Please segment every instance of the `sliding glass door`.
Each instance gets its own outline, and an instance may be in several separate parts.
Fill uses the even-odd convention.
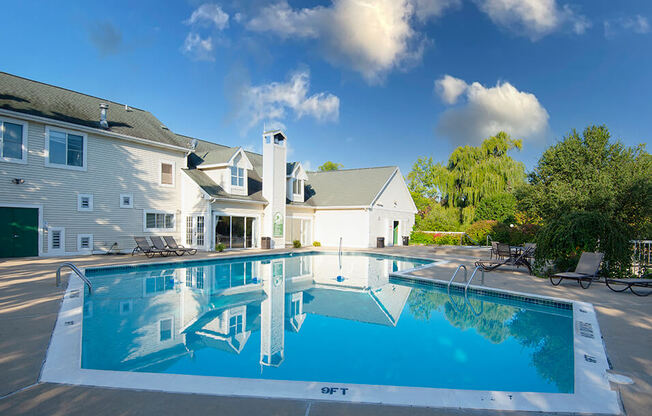
[[[256,247],[257,235],[257,218],[253,217],[237,216],[221,216],[217,215],[215,219],[215,244],[222,244],[227,248],[249,248]]]

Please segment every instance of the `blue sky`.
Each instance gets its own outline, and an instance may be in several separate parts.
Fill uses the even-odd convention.
[[[607,124],[613,135],[629,145],[648,142],[652,134],[652,2],[645,0],[620,2],[587,0],[384,0],[276,1],[238,0],[217,2],[185,1],[45,2],[25,1],[4,3],[0,70],[150,110],[173,131],[229,145],[240,145],[259,152],[263,126],[283,126],[290,140],[289,159],[302,161],[314,169],[326,160],[341,162],[346,168],[397,164],[405,175],[420,155],[444,161],[456,145],[479,143],[483,137],[502,129],[525,142],[523,151],[514,155],[532,169],[543,149],[574,128],[580,130],[590,124]]]

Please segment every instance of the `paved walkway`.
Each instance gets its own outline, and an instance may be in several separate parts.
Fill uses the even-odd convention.
[[[152,415],[179,414],[260,415],[418,415],[452,415],[517,414],[513,412],[495,412],[364,405],[330,402],[192,395],[37,383],[66,284],[59,288],[54,285],[55,270],[65,258],[32,258],[0,261],[0,414],[61,415]],[[595,305],[610,361],[615,372],[631,377],[636,383],[629,386],[613,386],[620,390],[626,415],[650,415],[652,407],[652,297],[640,298],[628,293],[612,293],[602,284],[594,284],[587,291],[570,282],[554,288],[546,281],[518,272],[487,272],[484,282],[486,286],[591,302]],[[456,266],[461,263],[471,265],[477,252],[448,253],[424,247],[398,247],[379,250],[383,253],[421,256],[448,260],[451,262],[418,273],[447,281]],[[153,261],[140,256],[89,256],[65,259],[83,267]],[[239,254],[232,253],[198,253],[197,259]],[[167,258],[174,261],[181,258]]]

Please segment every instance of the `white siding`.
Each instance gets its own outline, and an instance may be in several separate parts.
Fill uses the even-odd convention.
[[[45,166],[45,124],[28,122],[28,163],[24,165],[0,162],[0,176],[4,178],[22,178],[25,182],[18,186],[7,180],[0,181],[0,204],[42,204],[44,225],[65,228],[65,252],[77,252],[77,234],[93,234],[94,250],[107,250],[115,241],[121,250],[128,250],[134,246],[133,235],[143,235],[143,209],[163,210],[177,214],[180,210],[180,168],[185,166],[185,156],[183,152],[142,145],[117,139],[88,134],[87,147],[87,171],[80,171],[49,167]],[[159,187],[160,160],[174,161],[175,167],[175,187]],[[93,212],[77,212],[77,195],[81,194],[93,194]],[[135,208],[120,208],[120,196],[123,192],[133,194]],[[47,233],[42,238],[43,253],[48,254]],[[171,234],[178,238],[180,229],[177,217],[175,230]]]
[[[363,209],[335,210],[317,210],[315,214],[315,240],[320,242],[324,247],[337,247],[341,236],[343,247],[364,248],[368,247],[369,233],[369,221],[368,212]]]
[[[392,245],[393,239],[393,221],[399,221],[398,245],[402,245],[402,236],[409,236],[414,225],[414,217],[417,211],[408,189],[399,170],[378,197],[369,215],[369,247],[375,247],[377,237],[385,237],[385,245]]]

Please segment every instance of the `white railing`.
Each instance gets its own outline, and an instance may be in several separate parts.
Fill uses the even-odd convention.
[[[632,265],[633,271],[636,275],[641,275],[652,268],[652,240],[632,240],[631,242],[633,245]]]

